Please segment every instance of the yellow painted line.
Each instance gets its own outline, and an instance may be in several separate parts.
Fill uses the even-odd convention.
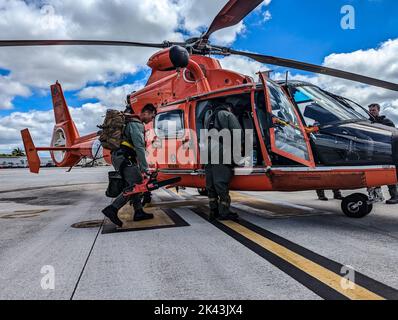
[[[292,265],[298,268],[304,272],[317,279],[338,292],[352,300],[385,300],[384,298],[355,283],[346,283],[347,280],[341,276],[294,252],[284,247],[269,239],[264,237],[241,225],[232,221],[223,221],[222,223],[226,226],[231,229],[276,255]],[[353,288],[344,290],[341,284],[343,280],[347,285],[352,284]]]

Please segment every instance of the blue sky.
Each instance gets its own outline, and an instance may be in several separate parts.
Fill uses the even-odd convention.
[[[343,0],[324,1],[304,0],[299,1],[293,0],[281,0],[271,2],[269,9],[272,15],[272,20],[258,28],[252,27],[246,39],[241,37],[234,46],[245,47],[258,51],[266,52],[272,55],[286,56],[291,58],[305,60],[315,63],[322,63],[324,57],[332,53],[349,52],[361,49],[374,48],[380,43],[390,38],[396,38],[398,34],[398,2],[394,0],[357,0],[353,1]],[[348,4],[355,8],[356,16],[356,30],[343,30],[339,24],[343,16],[340,12],[341,8]],[[255,15],[248,20],[254,23]]]
[[[398,37],[398,1],[392,0],[336,0],[330,1],[298,0],[274,0],[266,9],[272,13],[272,19],[266,23],[259,24],[260,14],[254,13],[246,19],[247,29],[245,33],[238,36],[236,41],[232,44],[235,48],[248,50],[321,64],[326,56],[333,53],[351,52],[360,49],[373,48],[385,40]],[[48,94],[43,95],[43,91],[33,90],[33,95],[27,98],[17,97],[13,100],[14,109],[8,110],[0,110],[0,116],[4,116],[16,111],[26,111],[30,109],[45,110],[51,108],[51,100]],[[341,17],[340,8],[347,4],[353,5],[356,11],[356,30],[343,30],[340,26]],[[97,99],[79,99],[76,94],[78,90],[65,92],[69,104],[75,106],[81,105],[87,102],[95,102]],[[108,83],[108,86],[128,83],[144,78],[145,74],[141,72],[135,75],[130,75],[121,79],[114,84]],[[0,75],[7,75],[9,70],[0,70]]]

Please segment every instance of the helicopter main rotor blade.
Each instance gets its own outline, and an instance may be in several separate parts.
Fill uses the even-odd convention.
[[[160,48],[168,48],[171,44],[167,42],[161,43],[160,44],[152,43],[131,42],[127,41],[115,41],[93,40],[0,40],[0,47],[10,47],[33,46],[73,46],[77,45],[90,46],[116,46],[137,47]]]
[[[208,40],[211,34],[218,30],[232,26],[237,24],[243,19],[261,3],[264,1],[262,0],[230,0],[223,8],[216,17],[213,21],[206,33],[202,37],[203,40]]]
[[[238,51],[232,49],[228,50],[230,54],[234,54],[248,57],[261,63],[274,65],[302,70],[349,80],[378,87],[395,91],[398,91],[398,84],[393,83],[386,81],[345,71],[340,70],[317,65],[307,63],[298,61],[292,60],[276,57],[257,54],[252,53],[248,52]]]

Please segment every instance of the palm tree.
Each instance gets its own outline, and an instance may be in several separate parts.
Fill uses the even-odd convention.
[[[25,154],[23,150],[18,147],[19,148],[15,148],[12,152],[12,156],[18,157],[22,157],[26,155]]]

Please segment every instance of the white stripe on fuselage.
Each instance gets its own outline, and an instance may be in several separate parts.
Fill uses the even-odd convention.
[[[378,165],[374,166],[335,166],[321,167],[321,166],[313,168],[309,167],[281,167],[259,168],[234,168],[234,176],[240,176],[261,175],[271,171],[303,172],[319,172],[342,171],[359,171],[382,170],[386,170],[395,169],[395,166],[391,165]],[[170,174],[191,175],[205,175],[205,170],[196,170],[198,171],[190,170],[165,169],[160,171],[165,174]]]

